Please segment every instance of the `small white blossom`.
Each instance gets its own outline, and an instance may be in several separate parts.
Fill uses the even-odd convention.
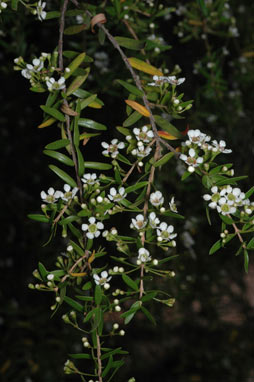
[[[139,214],[140,215],[137,215],[135,219],[133,218],[132,217],[132,222],[130,227],[139,230],[143,229],[146,226],[147,222],[146,220],[145,220],[143,215]]]
[[[197,144],[199,147],[205,142],[206,142],[210,141],[211,137],[206,135],[207,134],[202,133],[199,129],[194,129],[196,130],[191,129],[193,130],[189,130],[187,134],[188,134],[189,141],[188,139],[185,143],[188,146],[193,143],[193,144]]]
[[[154,135],[151,129],[150,131],[147,126],[143,126],[141,129],[137,128],[135,128],[134,127],[133,132],[135,135],[137,140],[140,141],[147,143],[149,143],[152,139],[154,136]]]
[[[143,158],[149,155],[152,150],[152,148],[150,147],[145,147],[140,140],[138,143],[138,145],[137,149],[133,149],[131,153],[136,156],[140,158]]]
[[[159,191],[155,191],[157,192],[151,193],[150,197],[150,201],[152,205],[156,207],[162,205],[164,201],[164,197],[163,197],[161,192]]]
[[[118,190],[118,193],[116,189],[112,187],[111,189],[110,187],[110,195],[109,193],[107,197],[112,201],[117,202],[118,202],[124,199],[126,195],[125,190],[125,188],[124,187],[120,187]]]
[[[152,260],[151,256],[150,255],[149,251],[144,248],[140,248],[138,252],[139,253],[138,258],[138,260],[142,263],[144,263]]]
[[[97,179],[97,175],[94,173],[90,174],[92,173],[87,173],[86,175],[85,173],[81,179],[82,182],[86,184],[91,185],[95,184]]]
[[[107,156],[111,156],[112,158],[116,158],[116,157],[119,153],[118,149],[122,149],[126,146],[125,145],[123,142],[119,142],[118,144],[118,139],[113,139],[111,142],[111,144],[104,142],[101,143],[102,147],[106,149],[107,150],[102,151],[102,154]]]
[[[217,140],[213,140],[212,142],[213,148],[212,150],[215,152],[219,152],[218,151],[225,154],[232,153],[232,150],[230,149],[226,149],[226,142],[224,140],[220,140],[220,142],[217,142]]]
[[[43,10],[46,6],[46,2],[41,2],[43,1],[39,0],[37,4],[36,10],[36,14],[37,14],[39,20],[42,21],[46,18],[47,12]]]
[[[181,84],[185,81],[185,78],[182,78],[176,79],[176,76],[167,76],[169,77],[163,76],[158,76],[156,75],[152,77],[155,82],[150,83],[147,85],[154,86],[159,86],[164,83],[168,83],[172,85],[177,86]]]
[[[175,233],[173,233],[174,229],[173,225],[169,225],[168,227],[167,223],[163,222],[162,222],[157,230],[157,234],[158,238],[159,238],[163,239],[158,241],[169,241],[175,238],[178,235]]]
[[[189,172],[193,172],[195,171],[195,167],[198,167],[199,165],[199,164],[203,163],[203,158],[201,157],[197,157],[196,159],[196,154],[195,150],[191,148],[188,153],[189,155],[189,156],[182,154],[180,155],[180,159],[184,161],[188,166],[188,170]]]
[[[77,192],[78,192],[78,188],[76,187],[75,186],[72,190],[71,187],[71,186],[67,184],[64,184],[64,191],[65,192],[61,193],[61,199],[67,202],[72,199],[73,199]]]
[[[152,228],[157,228],[157,226],[160,222],[159,218],[155,216],[157,215],[153,212],[152,211],[149,215],[149,223]]]
[[[175,202],[174,197],[172,197],[170,203],[169,201],[170,210],[175,213],[179,213],[178,212]]]
[[[108,272],[106,271],[102,271],[100,277],[98,274],[94,274],[93,277],[96,284],[99,285],[103,286],[108,283],[111,279],[113,277],[109,276],[108,278]]]
[[[47,86],[49,91],[60,90],[65,88],[65,78],[63,77],[59,77],[61,78],[57,81],[52,77],[47,80],[46,81]]]
[[[47,192],[49,193],[47,193],[44,191],[42,191],[40,195],[41,195],[42,200],[47,203],[53,203],[57,202],[57,200],[61,197],[62,193],[59,191],[55,191],[54,188],[50,187]]]
[[[104,224],[100,222],[96,222],[96,220],[94,217],[90,217],[88,220],[90,224],[82,224],[81,228],[83,231],[87,231],[86,236],[90,239],[94,239],[94,237],[97,238],[100,234],[100,229],[101,231],[104,227]]]
[[[54,274],[48,274],[47,277],[48,280],[52,281],[54,278]]]

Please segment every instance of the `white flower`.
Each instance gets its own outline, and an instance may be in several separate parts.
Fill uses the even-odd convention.
[[[173,233],[174,229],[173,225],[169,225],[168,227],[167,223],[163,222],[162,222],[159,227],[158,229],[157,227],[157,234],[159,240],[159,238],[163,239],[158,241],[169,241],[175,238],[178,235],[175,233]]]
[[[163,197],[161,192],[159,191],[157,191],[153,193],[150,196],[150,201],[153,206],[157,206],[155,207],[162,205],[164,201],[164,197]]]
[[[176,76],[167,76],[169,77],[163,76],[159,76],[155,75],[154,77],[153,75],[153,80],[156,81],[152,83],[148,83],[148,85],[153,86],[159,86],[164,83],[170,83],[172,85],[177,86],[181,84],[185,81],[185,78],[182,78],[176,79]]]
[[[110,281],[112,277],[108,277],[108,272],[106,271],[102,271],[101,273],[101,277],[96,274],[93,275],[94,280],[97,285],[101,285],[102,286],[106,284]]]
[[[117,202],[123,200],[125,197],[126,196],[125,189],[124,187],[120,187],[118,190],[118,194],[116,189],[112,187],[111,189],[110,187],[110,194],[108,194],[108,198],[112,201]]]
[[[38,17],[39,20],[42,21],[46,18],[47,12],[43,10],[46,6],[46,2],[43,2],[40,0],[39,1],[37,4],[36,13]]]
[[[132,228],[136,228],[134,229],[140,230],[144,228],[146,226],[147,222],[144,218],[144,216],[140,214],[138,215],[137,215],[135,219],[133,218],[132,217],[132,222],[130,226]]]
[[[92,173],[87,173],[86,175],[85,173],[81,179],[82,182],[86,184],[91,185],[95,184],[97,179],[97,175],[94,173],[90,174]]]
[[[210,141],[211,137],[206,135],[207,134],[201,133],[199,129],[194,129],[196,130],[189,130],[187,134],[188,134],[189,140],[185,142],[187,146],[191,144],[192,143],[196,144],[199,146],[200,146],[205,142],[206,142]]]
[[[174,198],[175,197],[172,197],[170,203],[169,201],[170,210],[175,213],[178,213]]]
[[[226,149],[226,142],[224,140],[220,140],[220,142],[217,142],[217,140],[213,140],[212,142],[213,146],[212,150],[215,152],[219,151],[220,152],[226,154],[230,153],[233,151],[230,149]]]
[[[188,153],[189,155],[189,156],[182,154],[180,155],[180,159],[184,161],[188,166],[189,164],[188,171],[190,172],[194,172],[196,167],[200,164],[203,163],[203,158],[201,157],[194,158],[196,157],[196,153],[194,149],[190,148]]]
[[[140,141],[147,143],[149,143],[154,136],[154,135],[151,129],[150,131],[147,126],[143,126],[142,129],[136,128],[133,129],[133,133],[135,134],[137,140]]]
[[[176,79],[176,76],[168,76],[170,77],[165,77],[167,78],[167,82],[173,85],[177,86],[181,84],[185,81],[185,78],[182,78]]]
[[[49,91],[60,90],[65,88],[65,78],[63,77],[59,77],[61,78],[57,81],[52,77],[47,80],[46,81],[47,86]]]
[[[224,189],[219,192],[218,187],[216,186],[211,187],[212,195],[208,194],[203,195],[203,199],[206,201],[212,200],[211,201],[208,205],[209,207],[213,209],[217,208],[217,206],[221,197],[224,196],[226,190]]]
[[[47,192],[48,192],[48,194],[44,191],[42,191],[40,195],[41,195],[42,200],[47,203],[54,203],[61,197],[62,193],[59,191],[55,191],[54,188],[50,187]]]
[[[75,186],[71,191],[71,186],[67,184],[64,184],[64,193],[62,193],[61,197],[63,200],[68,202],[69,200],[73,199],[76,194],[78,190],[77,186],[76,188]]]
[[[149,155],[152,149],[151,147],[145,147],[140,140],[138,143],[138,145],[137,149],[133,149],[131,153],[133,154],[131,155],[134,155],[138,157],[143,158]]]
[[[82,224],[81,229],[84,231],[88,231],[86,234],[86,236],[90,239],[97,238],[100,234],[100,229],[101,231],[104,227],[103,223],[99,222],[96,223],[96,219],[94,217],[90,217],[88,220],[90,224]]]
[[[139,253],[138,258],[139,261],[143,263],[150,261],[151,261],[152,258],[151,257],[149,251],[144,248],[140,248],[138,252]]]
[[[7,8],[7,3],[5,2],[0,2],[0,12],[1,14],[2,10]]]
[[[229,205],[226,198],[224,197],[222,197],[219,201],[219,205],[217,205],[217,211],[223,215],[234,214],[236,211],[236,207]]]
[[[33,65],[29,64],[28,65],[27,63],[26,68],[21,71],[21,75],[27,79],[31,79],[33,71],[34,71],[34,69]]]
[[[106,149],[107,150],[102,151],[102,154],[108,156],[110,155],[112,158],[116,158],[116,157],[119,153],[118,149],[122,149],[126,146],[125,145],[123,142],[119,142],[118,144],[118,139],[113,139],[111,142],[111,144],[104,142],[101,143],[102,147]]]
[[[160,222],[159,218],[157,218],[155,213],[153,212],[152,211],[149,215],[149,223],[152,228],[157,228],[157,226]]]

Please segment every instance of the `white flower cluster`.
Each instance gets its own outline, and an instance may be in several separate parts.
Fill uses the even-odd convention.
[[[176,76],[160,76],[154,75],[153,77],[153,81],[155,82],[149,83],[147,84],[150,86],[161,86],[161,85],[166,83],[176,86],[181,85],[185,80],[185,78],[181,78],[177,79]]]
[[[224,187],[218,188],[217,186],[213,186],[211,189],[212,194],[207,194],[203,195],[203,199],[209,202],[208,205],[211,209],[217,209],[217,211],[223,215],[227,215],[236,213],[238,207],[243,207],[245,212],[248,216],[253,212],[254,208],[254,202],[251,203],[249,199],[245,197],[245,193],[241,191],[238,187],[233,188],[229,185]]]
[[[21,70],[22,76],[29,80],[32,86],[36,86],[42,83],[46,83],[47,88],[49,91],[60,90],[65,88],[65,79],[62,75],[57,81],[54,77],[50,77],[45,74],[50,72],[51,76],[56,68],[52,67],[45,68],[45,61],[48,60],[50,64],[51,54],[47,53],[42,53],[39,58],[34,58],[31,64],[25,63],[22,57],[14,58],[14,62],[17,66],[14,67],[15,70]],[[65,69],[68,71],[68,68]]]
[[[134,134],[137,142],[137,148],[136,148],[131,151],[132,155],[136,156],[142,160],[143,158],[147,156],[151,153],[152,149],[151,147],[147,145],[151,142],[154,137],[154,134],[152,130],[147,127],[146,125],[141,128],[134,128],[133,131]],[[131,140],[131,136],[127,136],[127,141],[130,137]]]
[[[78,190],[77,186],[72,189],[71,190],[71,186],[67,184],[64,184],[64,192],[60,191],[55,191],[54,188],[50,187],[47,192],[43,191],[40,194],[43,201],[43,202],[47,203],[51,203],[51,204],[55,203],[60,199],[61,199],[66,202],[67,202],[74,198]]]
[[[211,137],[201,132],[201,131],[197,129],[195,130],[189,130],[187,134],[188,134],[188,139],[182,143],[182,147],[188,147],[189,149],[187,154],[181,154],[180,159],[184,161],[188,166],[188,172],[194,172],[196,167],[203,163],[204,159],[202,156],[199,156],[199,149],[202,149],[206,153],[210,151],[213,154],[217,154],[221,153],[228,154],[232,152],[232,150],[226,148],[226,142],[222,140],[218,141],[213,139],[210,143]]]

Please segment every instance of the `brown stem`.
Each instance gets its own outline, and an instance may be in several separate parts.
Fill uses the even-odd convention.
[[[100,382],[104,381],[102,379],[102,369],[101,354],[101,350],[100,337],[97,331],[96,332],[97,348],[97,354],[98,370],[98,374],[99,382]]]
[[[67,210],[71,203],[72,199],[64,206],[64,207],[60,212],[56,218],[54,219],[53,224],[54,225],[58,222],[61,217],[65,212]]]
[[[140,80],[130,64],[127,57],[126,56],[118,43],[108,30],[104,25],[98,22],[97,24],[99,28],[101,28],[104,32],[112,44],[119,52],[126,66],[130,72],[135,83],[138,88],[143,94],[143,96],[142,96],[144,104],[146,108],[149,112],[149,117],[152,128],[156,140],[160,145],[161,139],[160,137],[159,137],[154,117],[151,110],[149,102],[144,91]],[[171,151],[175,153],[176,153],[176,151],[171,145],[167,144],[166,147]],[[87,13],[91,18],[93,16],[92,15],[88,10]]]
[[[89,252],[86,250],[84,255],[77,260],[72,266],[69,270],[68,272],[69,274],[73,272],[73,271],[79,263],[88,257]],[[61,280],[62,283],[67,279],[68,275],[67,273]]]
[[[65,15],[67,8],[69,0],[64,0],[64,2],[61,10],[61,14],[59,22],[59,32],[58,51],[58,57],[59,67],[62,72],[63,70],[63,39],[65,20]]]
[[[239,240],[242,244],[242,246],[245,250],[246,248],[246,246],[244,242],[243,238],[240,233],[240,231],[234,222],[232,225],[234,228],[234,230],[239,239]],[[227,214],[227,216],[231,219],[232,219],[230,215],[231,214]]]

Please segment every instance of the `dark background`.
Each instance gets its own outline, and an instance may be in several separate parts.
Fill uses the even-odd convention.
[[[53,22],[48,22],[48,28],[38,28],[38,24],[28,19],[25,15],[16,20],[10,15],[4,23],[6,37],[2,37],[0,58],[1,78],[0,112],[1,172],[1,237],[0,270],[0,321],[1,339],[0,362],[0,380],[6,382],[38,382],[77,381],[76,377],[63,375],[63,365],[69,353],[80,350],[80,340],[74,330],[62,323],[61,316],[65,311],[60,311],[51,319],[50,305],[54,303],[53,296],[28,289],[29,282],[34,282],[32,273],[40,260],[50,268],[62,247],[61,237],[44,248],[49,232],[47,226],[29,220],[26,214],[39,211],[41,191],[58,182],[48,168],[48,159],[41,153],[46,144],[58,138],[57,133],[53,128],[37,129],[43,117],[39,105],[45,103],[45,96],[31,93],[27,82],[20,74],[12,71],[13,59],[21,54],[29,61],[31,52],[49,51],[57,45],[57,36]],[[190,247],[179,244],[180,257],[171,264],[177,277],[165,287],[176,297],[175,308],[152,308],[158,322],[157,327],[153,327],[140,316],[128,326],[128,335],[115,341],[129,350],[131,355],[116,380],[123,381],[134,375],[137,381],[157,381],[162,378],[166,382],[196,382],[203,381],[254,382],[254,376],[254,295],[253,291],[254,273],[252,257],[250,257],[250,271],[246,277],[243,267],[243,258],[234,256],[235,248],[230,246],[214,256],[208,256],[208,249],[218,238],[220,227],[214,214],[212,227],[208,226],[201,196],[204,191],[198,182],[186,182],[177,187],[177,175],[162,173],[159,180],[162,190],[177,194],[177,200],[182,200],[181,209],[192,223],[189,230],[196,243]],[[207,79],[193,74],[193,63],[204,53],[202,42],[193,40],[186,44],[180,44],[172,31],[179,20],[175,17],[168,28],[167,22],[161,23],[160,30],[166,40],[176,48],[165,54],[169,67],[178,62],[187,81],[183,88],[186,99],[195,99],[194,108],[183,123],[190,123],[192,128],[198,128],[218,139],[225,138],[233,153],[229,159],[235,163],[235,172],[239,175],[247,174],[250,178],[241,185],[245,191],[253,185],[253,59],[248,60],[247,72],[243,73],[237,66],[239,55],[242,50],[253,49],[253,7],[247,2],[242,2],[247,8],[246,13],[237,19],[242,37],[230,43],[230,54],[222,69],[227,88],[221,97],[205,97],[209,87]],[[88,115],[110,126],[121,123],[123,106],[113,95],[118,93],[118,88],[112,89],[112,99],[105,94],[113,83],[105,78],[104,88],[100,95],[105,103],[105,111],[92,112]],[[239,99],[229,99],[228,93],[236,81],[241,92]],[[112,60],[116,57],[110,46],[106,45],[102,49],[108,51]],[[217,114],[217,120],[212,123],[206,121],[209,114]],[[213,44],[215,50],[220,47],[221,41],[216,39]],[[115,72],[122,64],[117,58]],[[232,2],[233,9],[237,12],[237,3]],[[235,62],[234,67],[226,64],[231,61]],[[94,89],[98,86],[95,74]]]

